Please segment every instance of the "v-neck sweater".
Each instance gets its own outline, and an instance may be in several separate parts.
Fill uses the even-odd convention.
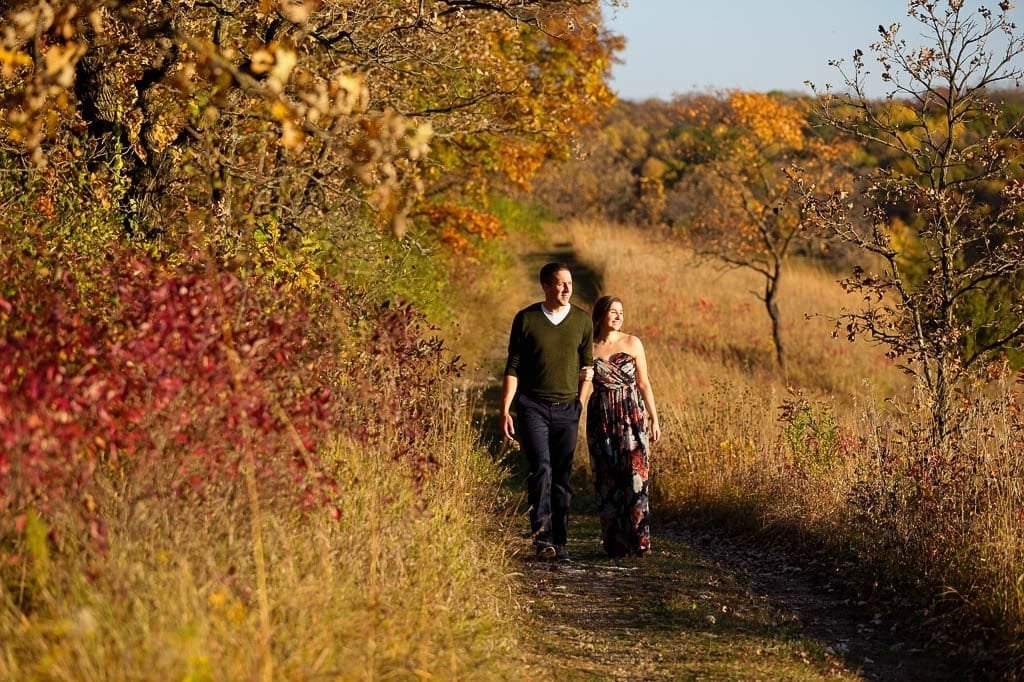
[[[580,369],[593,364],[593,326],[590,314],[572,304],[568,315],[556,326],[545,314],[540,303],[536,303],[516,313],[509,338],[508,356],[504,374],[517,377],[519,392],[542,402],[570,402],[578,397]]]

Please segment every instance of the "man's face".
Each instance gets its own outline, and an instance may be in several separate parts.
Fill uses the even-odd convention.
[[[562,307],[568,305],[572,294],[572,278],[571,273],[567,270],[560,270],[555,275],[553,280],[543,285],[543,289],[545,293],[545,302],[549,308],[553,308]]]

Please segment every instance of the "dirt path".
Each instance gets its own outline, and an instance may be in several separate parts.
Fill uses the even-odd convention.
[[[871,680],[961,680],[981,677],[970,670],[957,670],[954,662],[901,636],[882,612],[852,598],[821,574],[747,539],[730,537],[678,520],[656,519],[653,531],[655,550],[650,558],[609,559],[603,554],[587,480],[577,480],[569,548],[575,560],[564,565],[535,561],[528,538],[512,549],[519,554],[522,595],[528,617],[530,650],[523,655],[532,679],[573,680],[803,680],[826,679]],[[589,307],[601,288],[599,275],[576,263],[567,243],[555,243],[550,250],[523,254],[524,282],[530,282],[543,261],[560,260],[573,265],[576,303]],[[509,486],[522,486],[521,478]]]
[[[938,651],[925,649],[895,634],[884,615],[849,597],[821,577],[743,539],[731,539],[689,526],[654,527],[655,554],[645,559],[607,559],[602,551],[595,517],[575,515],[569,548],[575,560],[567,564],[547,564],[532,559],[526,539],[521,548],[523,594],[534,629],[534,649],[526,660],[539,679],[576,680],[798,680],[831,679],[866,680],[963,680],[978,676],[941,657]]]
[[[576,481],[569,545],[574,561],[565,565],[535,561],[528,537],[515,540],[520,588],[517,598],[526,613],[524,664],[531,679],[567,681],[620,680],[840,680],[931,681],[980,679],[976,671],[956,669],[955,662],[943,658],[935,647],[927,649],[902,636],[882,610],[857,601],[813,567],[743,538],[729,537],[683,519],[667,519],[654,509],[654,554],[644,559],[608,559],[602,550],[589,482],[581,470]],[[576,263],[568,241],[553,240],[548,248],[521,251],[522,277],[519,287],[489,310],[506,325],[518,308],[540,297],[535,275],[543,263],[555,259],[573,265],[575,303],[589,308],[602,288],[600,274]],[[482,404],[484,429],[502,451],[495,412],[500,402],[500,378],[492,374],[483,382],[487,389]],[[511,464],[510,495],[514,500],[525,490],[521,471],[516,471],[518,452],[494,452]],[[500,366],[503,343],[497,343],[486,366]],[[525,509],[517,521],[526,531]]]

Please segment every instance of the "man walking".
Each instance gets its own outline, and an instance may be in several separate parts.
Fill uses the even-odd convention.
[[[512,323],[503,382],[502,427],[506,439],[517,438],[528,462],[527,487],[532,535],[538,557],[547,560],[570,560],[566,548],[568,515],[572,494],[570,479],[583,401],[589,393],[593,367],[593,324],[589,313],[570,303],[573,276],[565,263],[548,263],[540,270],[540,282],[545,296],[544,300],[519,310]],[[514,403],[516,417],[511,416]]]

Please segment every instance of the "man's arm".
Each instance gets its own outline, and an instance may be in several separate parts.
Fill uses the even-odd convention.
[[[524,320],[523,319],[524,314],[521,310],[513,319],[509,337],[508,352],[503,380],[501,417],[502,431],[506,439],[513,440],[515,436],[515,428],[511,414],[511,410],[518,387],[518,371],[520,362],[521,344]]]
[[[515,436],[515,432],[514,423],[511,414],[511,408],[518,386],[518,377],[505,374],[503,381],[502,409],[501,413],[502,429],[505,439],[513,440]]]
[[[584,332],[581,344],[579,348],[579,359],[581,367],[579,375],[579,383],[578,392],[581,403],[585,406],[588,401],[593,389],[592,381],[594,374],[593,343],[593,326],[588,316],[584,324]]]
[[[592,393],[593,387],[592,381],[594,370],[593,366],[583,367],[580,371],[580,376],[578,392],[580,401],[585,407]]]

